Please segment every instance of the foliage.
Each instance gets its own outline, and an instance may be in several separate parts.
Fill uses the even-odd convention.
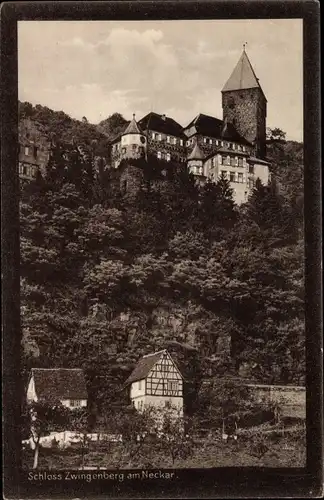
[[[24,337],[24,374],[34,365],[42,367],[79,367],[85,370],[89,391],[89,403],[92,411],[102,415],[111,404],[119,401],[124,407],[126,399],[121,387],[142,355],[167,347],[185,376],[185,410],[191,416],[206,403],[200,395],[203,382],[246,368],[249,377],[256,381],[301,384],[304,379],[304,296],[302,214],[298,200],[301,190],[300,179],[294,167],[302,163],[301,147],[287,143],[272,145],[276,158],[273,167],[274,182],[268,186],[257,184],[249,202],[240,207],[235,206],[227,180],[208,184],[201,190],[183,166],[169,162],[166,174],[173,181],[167,190],[160,177],[167,166],[150,159],[137,167],[144,169],[144,183],[136,198],[126,201],[115,189],[113,173],[106,171],[101,180],[96,177],[91,154],[83,154],[75,144],[68,148],[57,139],[45,178],[39,177],[21,188],[21,296]],[[46,122],[49,110],[26,105],[24,113],[35,114]],[[122,118],[114,116],[112,127],[122,126]],[[68,135],[69,131],[68,118],[59,115]],[[220,403],[215,394],[215,405]]]
[[[23,420],[25,429],[28,430],[29,434],[33,441],[34,445],[34,459],[33,468],[37,469],[38,463],[41,438],[48,435],[53,431],[59,431],[64,430],[67,423],[69,415],[69,410],[56,401],[45,400],[39,400],[39,401],[28,404],[23,413]]]

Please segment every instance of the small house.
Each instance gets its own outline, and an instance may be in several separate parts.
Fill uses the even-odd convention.
[[[152,407],[158,409],[169,408],[176,411],[180,418],[183,416],[183,376],[170,355],[167,350],[162,350],[142,357],[125,383],[125,387],[129,388],[130,399],[137,410],[142,412],[145,408]]]
[[[75,369],[57,368],[51,369],[37,368],[33,368],[30,374],[27,391],[27,403],[36,402],[40,400],[50,401],[57,400],[63,405],[71,409],[86,407],[88,398],[84,373],[82,369]]]

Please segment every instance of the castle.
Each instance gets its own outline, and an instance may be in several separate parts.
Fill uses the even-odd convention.
[[[269,163],[266,158],[266,128],[267,100],[250,62],[244,47],[242,54],[232,73],[222,89],[223,120],[202,113],[197,116],[184,128],[173,119],[165,115],[151,112],[137,122],[134,114],[131,121],[127,123],[125,129],[111,140],[110,164],[119,174],[121,191],[125,193],[139,189],[142,174],[135,160],[146,159],[153,156],[165,162],[186,164],[188,169],[202,185],[209,179],[215,182],[221,176],[227,178],[233,191],[234,201],[238,204],[246,202],[258,178],[265,185],[270,181]],[[19,166],[21,176],[26,167],[26,157],[20,157]],[[22,150],[26,153],[28,148],[24,146]]]
[[[222,90],[223,120],[200,113],[184,128],[171,117],[151,112],[137,122],[134,114],[132,119],[125,129],[113,139],[111,157],[113,167],[118,169],[123,160],[127,160],[128,170],[132,171],[127,180],[135,175],[134,160],[151,154],[166,161],[186,163],[190,171],[201,185],[208,179],[215,181],[222,175],[228,179],[236,204],[246,202],[258,177],[263,184],[267,184],[270,178],[269,163],[266,159],[266,123],[267,101],[244,48],[241,57]],[[121,175],[124,192],[127,188],[124,171]]]

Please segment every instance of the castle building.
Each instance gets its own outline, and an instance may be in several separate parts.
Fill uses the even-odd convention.
[[[141,413],[144,409],[152,407],[161,410],[165,409],[172,412],[181,418],[183,415],[183,377],[171,356],[167,350],[162,350],[142,357],[125,383],[125,388],[129,388],[129,395],[133,405]]]
[[[128,124],[124,132],[115,137],[112,143],[112,165],[118,169],[122,159],[129,160],[131,169],[131,161],[134,157],[132,152],[136,150],[137,138],[142,134],[146,147],[144,155],[154,155],[159,159],[179,163],[186,162],[189,170],[201,185],[209,179],[215,182],[222,175],[227,178],[233,191],[234,201],[238,204],[246,202],[254,187],[257,179],[266,185],[270,181],[269,163],[266,158],[266,123],[267,101],[244,48],[242,54],[232,73],[222,89],[223,120],[201,113],[197,116],[184,128],[174,120],[164,114],[150,113],[136,123],[135,118]],[[125,175],[125,166],[123,166],[123,175]],[[128,148],[125,147],[126,136]]]
[[[19,175],[20,179],[28,181],[34,179],[39,171],[42,175],[45,171],[46,165],[49,159],[50,151],[50,146],[45,135],[41,134],[30,119],[22,119],[19,124],[19,140],[18,163]]]

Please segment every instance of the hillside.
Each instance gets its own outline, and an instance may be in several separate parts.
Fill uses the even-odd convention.
[[[204,394],[204,382],[225,375],[243,375],[252,380],[273,383],[298,384],[304,381],[305,358],[304,347],[302,201],[302,145],[286,142],[279,147],[272,145],[274,185],[269,188],[257,185],[249,202],[238,209],[234,204],[228,182],[208,183],[204,189],[198,189],[191,175],[179,170],[169,190],[150,189],[148,182],[135,200],[127,203],[113,187],[109,174],[98,183],[89,165],[76,155],[63,162],[58,151],[53,154],[45,179],[39,178],[23,187],[21,199],[21,277],[24,356],[24,377],[31,366],[54,367],[84,367],[87,376],[92,407],[100,413],[114,402],[122,403],[124,396],[119,390],[141,355],[167,347],[183,370],[186,380],[185,405],[191,413],[202,407],[208,413],[208,402]],[[56,137],[90,143],[95,139],[101,144],[122,125],[120,115],[97,126],[73,120],[61,112],[57,113],[41,106],[31,107],[25,104],[21,108],[21,117],[28,117],[42,126],[46,134],[56,133]]]

